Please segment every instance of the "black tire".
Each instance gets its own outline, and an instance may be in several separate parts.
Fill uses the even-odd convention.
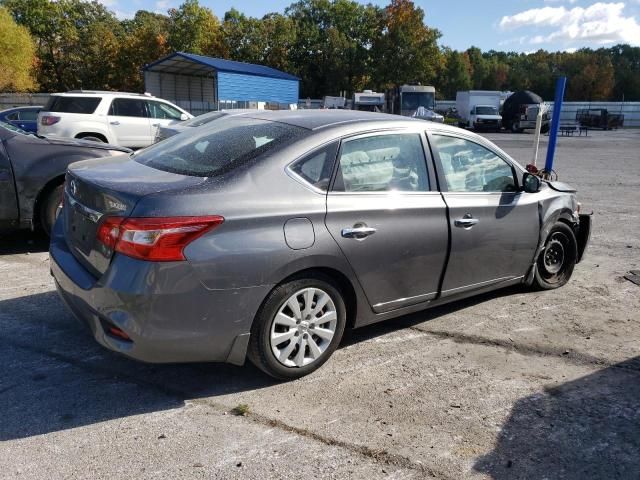
[[[90,134],[86,134],[88,135],[84,135],[77,137],[82,140],[95,142],[100,143],[107,143],[107,141],[103,138],[99,136]]]
[[[578,253],[577,248],[577,242],[573,231],[566,223],[558,222],[551,229],[545,242],[545,247],[540,253],[536,262],[535,270],[534,287],[539,289],[548,290],[558,288],[566,284],[571,277],[576,263]]]
[[[289,281],[278,286],[270,293],[258,312],[252,326],[248,354],[250,361],[260,369],[269,375],[280,380],[290,380],[302,377],[311,373],[323,365],[329,358],[339,345],[343,335],[346,323],[346,309],[344,300],[341,292],[328,277],[321,275],[315,275]],[[271,347],[270,337],[272,326],[278,313],[288,300],[298,292],[310,288],[318,289],[328,294],[334,305],[337,318],[333,337],[324,351],[317,359],[304,366],[286,366],[278,360]],[[297,345],[288,358],[295,357],[295,352],[300,350]],[[305,331],[304,335],[313,335],[313,330]]]
[[[64,185],[58,185],[45,196],[40,207],[39,216],[41,226],[45,233],[49,236],[57,217],[57,212],[62,200]]]

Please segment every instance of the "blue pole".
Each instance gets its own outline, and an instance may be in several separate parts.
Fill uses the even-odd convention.
[[[549,175],[553,168],[553,163],[555,151],[560,124],[560,116],[563,100],[566,83],[566,77],[559,77],[557,80],[556,85],[553,114],[551,128],[549,134],[549,140],[545,166],[545,170]]]

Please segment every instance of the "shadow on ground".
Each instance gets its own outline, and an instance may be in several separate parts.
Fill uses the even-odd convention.
[[[49,250],[49,237],[42,232],[34,232],[26,230],[10,233],[0,234],[0,255],[4,255],[45,252]]]
[[[55,292],[49,292],[0,301],[0,412],[0,441],[27,437],[91,424],[117,418],[180,407],[188,400],[269,387],[277,383],[247,362],[244,367],[221,364],[150,365],[131,360],[111,352],[98,345],[83,326],[68,314]],[[426,321],[438,316],[515,290],[509,289],[363,328],[350,332],[343,342],[343,346],[360,342]]]
[[[496,479],[636,479],[640,478],[640,356],[597,372],[521,399],[515,405],[501,431],[495,448],[491,453],[477,460],[474,469]]]

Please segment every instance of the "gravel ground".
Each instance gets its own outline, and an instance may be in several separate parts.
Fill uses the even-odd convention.
[[[626,130],[559,139],[556,166],[562,180],[578,187],[584,211],[594,211],[594,229],[588,254],[567,286],[552,292],[533,292],[512,288],[351,332],[331,361],[315,374],[295,382],[277,384],[253,368],[211,364],[179,365],[145,365],[118,356],[99,347],[66,312],[53,289],[44,239],[27,233],[0,237],[0,477],[37,479],[88,478],[347,478],[462,478],[529,479],[640,478],[640,288],[622,277],[628,270],[640,268],[640,130]],[[496,134],[487,136],[523,163],[530,161],[532,134]],[[247,405],[247,415],[234,415],[234,406]]]

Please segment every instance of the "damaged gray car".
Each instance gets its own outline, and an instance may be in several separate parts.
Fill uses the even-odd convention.
[[[334,110],[299,112],[257,112],[214,122],[178,135],[135,154],[71,165],[66,176],[64,207],[55,226],[51,244],[51,268],[61,297],[102,346],[146,362],[220,361],[243,365],[246,357],[270,375],[282,379],[298,378],[319,368],[339,346],[345,328],[358,327],[518,283],[549,290],[566,284],[583,255],[589,238],[590,216],[580,214],[574,190],[566,185],[544,181],[528,172],[487,139],[454,127],[384,114]]]

